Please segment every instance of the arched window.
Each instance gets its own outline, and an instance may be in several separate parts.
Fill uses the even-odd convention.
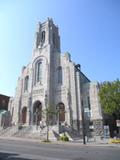
[[[39,62],[37,65],[37,82],[41,82],[42,78],[42,62]]]
[[[41,40],[44,44],[45,41],[45,31],[42,31],[42,35]]]
[[[58,83],[61,84],[62,84],[62,67],[60,65],[57,69],[58,75]]]
[[[40,61],[36,63],[35,68],[35,84],[39,82],[41,83],[42,81],[42,61]]]
[[[24,91],[28,91],[29,78],[29,76],[26,76],[24,82]]]

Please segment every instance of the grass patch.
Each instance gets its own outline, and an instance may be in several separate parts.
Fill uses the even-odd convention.
[[[52,141],[46,139],[41,142],[49,143]]]

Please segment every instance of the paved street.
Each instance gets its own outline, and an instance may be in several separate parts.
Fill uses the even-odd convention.
[[[8,140],[0,139],[0,160],[119,160],[120,158],[120,149],[119,147],[103,146],[85,146],[78,144],[43,144],[39,142],[24,141],[16,140]]]

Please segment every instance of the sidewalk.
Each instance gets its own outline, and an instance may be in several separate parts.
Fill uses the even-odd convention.
[[[50,143],[44,142],[40,141],[42,140],[36,139],[23,138],[19,137],[1,137],[0,135],[0,140],[4,139],[3,140],[19,141],[30,142],[42,143],[46,144],[44,143],[51,144],[66,145],[72,145],[83,146],[89,146],[93,147],[91,146],[95,147],[94,146],[98,147],[96,146],[103,147],[103,146],[106,147],[104,146],[109,147],[107,146],[112,147],[119,147],[120,149],[120,144],[110,144],[108,143],[108,139],[100,140],[95,142],[93,141],[86,142],[86,143],[85,145],[83,144],[83,140],[73,141],[66,142],[60,141],[51,141]]]

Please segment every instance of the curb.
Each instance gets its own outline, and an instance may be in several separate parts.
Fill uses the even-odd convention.
[[[102,143],[101,142],[99,143],[96,142],[95,144],[95,142],[93,143],[88,142],[88,143],[84,145],[83,143],[78,141],[74,142],[75,141],[70,142],[72,141],[68,142],[56,141],[52,141],[48,143],[46,142],[42,142],[41,140],[37,139],[32,139],[17,137],[0,137],[0,140],[5,140],[18,141],[22,141],[26,142],[24,141],[30,142],[34,142],[44,144],[48,144],[63,145],[73,145],[85,147],[91,147],[89,146],[94,147],[94,146],[99,147],[116,147],[120,148],[120,144],[116,144]]]

